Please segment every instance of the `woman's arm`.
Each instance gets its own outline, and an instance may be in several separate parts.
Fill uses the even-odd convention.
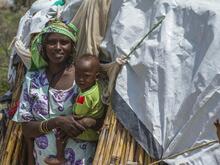
[[[40,129],[41,121],[31,121],[27,122],[23,122],[22,125],[22,131],[24,136],[28,138],[34,138],[44,134],[44,133],[40,131]],[[51,131],[53,129],[58,127],[58,120],[55,118],[48,120],[47,123],[48,130]]]
[[[70,137],[75,137],[82,133],[84,130],[85,132],[85,127],[75,120],[72,115],[68,115],[70,116],[60,116],[46,121],[47,128],[50,132],[51,131],[56,128],[60,128],[63,131]],[[22,130],[25,137],[30,138],[34,138],[44,134],[44,133],[40,131],[40,129],[41,121],[32,121],[28,122],[22,123]]]

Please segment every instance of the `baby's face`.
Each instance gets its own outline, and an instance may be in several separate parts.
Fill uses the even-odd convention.
[[[87,90],[95,84],[97,75],[97,67],[93,65],[93,61],[91,60],[89,61],[80,61],[80,63],[76,65],[75,72],[75,79],[76,83],[80,88],[83,91]]]

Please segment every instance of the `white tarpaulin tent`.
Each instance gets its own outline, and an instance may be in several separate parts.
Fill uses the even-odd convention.
[[[220,118],[220,97],[219,93],[220,89],[220,67],[219,63],[220,41],[220,2],[217,0],[184,0],[112,0],[106,35],[101,45],[103,52],[114,59],[122,54],[129,53],[131,48],[137,43],[162,16],[166,16],[161,25],[155,30],[148,37],[131,56],[128,63],[123,68],[117,80],[116,89],[113,94],[113,108],[119,119],[146,151],[153,157],[157,159],[165,159],[164,161],[170,164],[199,164],[203,165],[208,164],[216,165],[220,163],[220,147],[218,143],[213,143],[191,151],[181,154],[176,157],[168,158],[171,156],[193,148],[198,145],[207,144],[217,139],[216,132],[213,123],[217,118]],[[27,47],[31,32],[38,32],[44,25],[45,21],[43,18],[49,19],[53,14],[54,8],[58,11],[56,6],[52,4],[48,4],[48,8],[38,10],[37,2],[41,3],[44,1],[38,0],[27,13],[20,22],[22,27],[18,32],[18,36],[26,32],[28,33],[21,38]],[[71,20],[81,2],[80,0],[70,1],[64,6],[64,12],[60,15]],[[40,20],[38,26],[35,26],[37,20]]]
[[[131,57],[128,64],[124,67],[118,78],[114,95],[114,109],[118,117],[125,127],[129,129],[134,137],[151,156],[160,159],[191,149],[198,145],[205,144],[217,139],[216,132],[213,122],[220,117],[220,67],[219,63],[220,59],[220,2],[216,0],[209,1],[203,0],[192,1],[188,0],[131,0],[127,1],[119,0],[112,0],[110,19],[111,18],[105,38],[102,44],[103,49],[114,57],[124,53],[129,53],[130,50],[158,20],[159,17],[166,16],[161,26],[154,31],[142,44]],[[220,146],[217,142],[180,155],[174,158],[164,160],[170,164],[209,164],[216,165],[220,163]]]

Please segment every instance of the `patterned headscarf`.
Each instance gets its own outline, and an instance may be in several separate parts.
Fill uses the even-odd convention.
[[[62,34],[68,37],[75,43],[76,43],[78,39],[77,34],[78,36],[79,31],[74,24],[70,23],[66,24],[60,21],[56,20],[55,21],[49,22],[49,23],[42,31],[42,32],[37,35],[34,39],[31,44],[31,49],[30,47],[31,53],[31,65],[30,70],[33,70],[40,69],[47,66],[48,65],[41,53],[42,51],[43,38],[43,34],[48,33],[57,33]]]

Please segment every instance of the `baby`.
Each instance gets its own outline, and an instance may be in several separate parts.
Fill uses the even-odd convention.
[[[76,120],[86,128],[86,130],[75,138],[76,139],[84,141],[97,141],[99,136],[97,131],[92,128],[96,125],[96,121],[103,118],[104,112],[104,106],[101,100],[101,89],[99,84],[97,81],[97,77],[99,73],[100,64],[98,59],[95,55],[85,54],[76,59],[75,65],[75,79],[76,83],[80,89],[80,91],[76,99],[75,103],[73,107],[73,115]],[[45,161],[48,164],[53,165],[64,164],[65,160],[64,155],[65,144],[67,139],[60,138],[58,134],[58,138],[56,139],[57,153],[56,158],[46,158]]]

